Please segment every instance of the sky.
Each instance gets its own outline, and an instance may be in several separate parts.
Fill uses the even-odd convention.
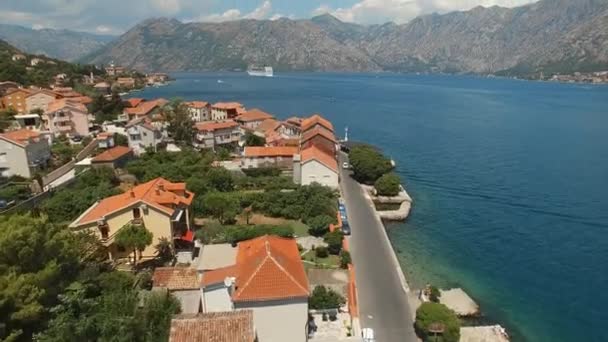
[[[61,0],[0,0],[0,23],[15,24],[36,29],[47,28],[76,30],[94,33],[117,35],[123,33],[142,20],[153,17],[172,17],[184,22],[201,21],[217,22],[247,18],[252,19],[268,19],[273,20],[283,17],[298,19],[329,13],[344,21],[365,24],[379,24],[391,21],[401,24],[405,23],[419,15],[434,13],[444,13],[457,10],[467,10],[480,5],[487,7],[495,5],[506,7],[514,7],[530,3],[535,0],[222,0]]]

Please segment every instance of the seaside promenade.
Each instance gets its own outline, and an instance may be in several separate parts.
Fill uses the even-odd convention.
[[[352,232],[350,239],[351,254],[356,271],[356,282],[358,293],[360,320],[362,328],[370,327],[374,330],[377,342],[414,342],[418,341],[413,328],[412,314],[407,297],[401,282],[397,264],[391,247],[385,236],[384,227],[368,203],[359,184],[353,180],[347,170],[341,169],[341,190],[343,195]],[[346,160],[345,156],[340,154],[339,166]]]

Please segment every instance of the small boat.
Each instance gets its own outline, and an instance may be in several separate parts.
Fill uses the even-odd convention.
[[[220,79],[219,80],[218,78],[217,83],[222,84],[220,83],[224,83],[224,81]]]
[[[249,67],[247,71],[248,75],[252,76],[256,76],[273,77],[273,68],[270,66],[260,67],[253,66]]]

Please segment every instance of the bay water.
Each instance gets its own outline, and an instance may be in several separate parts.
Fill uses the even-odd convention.
[[[386,225],[410,285],[420,287],[429,282],[444,287],[463,287],[481,306],[484,321],[504,324],[515,341],[608,341],[608,153],[608,86],[552,83],[460,76],[377,74],[281,73],[272,78],[250,77],[243,73],[179,73],[170,85],[132,93],[133,97],[242,102],[247,108],[259,108],[280,118],[320,113],[334,123],[338,136],[348,126],[350,139],[375,144],[397,162],[396,170],[414,201],[412,213],[406,222]]]

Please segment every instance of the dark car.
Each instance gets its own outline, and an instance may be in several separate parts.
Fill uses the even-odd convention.
[[[343,234],[346,235],[351,235],[351,229],[347,221],[343,221],[342,223],[342,227],[341,229]]]

